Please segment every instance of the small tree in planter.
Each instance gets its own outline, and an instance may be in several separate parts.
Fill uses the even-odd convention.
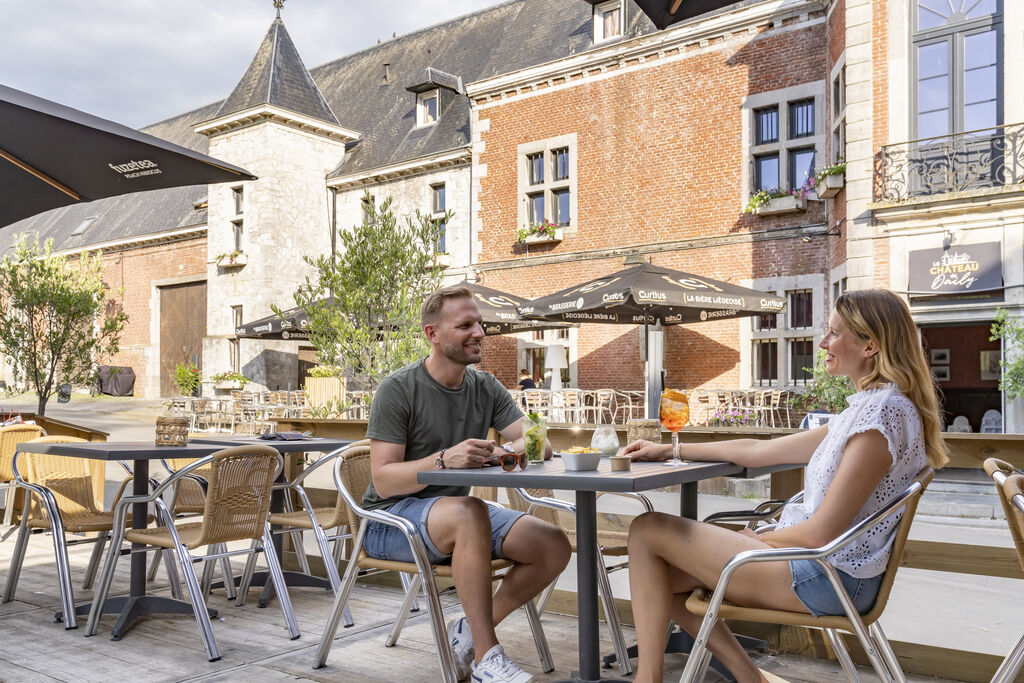
[[[1012,317],[1006,309],[999,308],[992,326],[990,341],[1001,340],[1004,348],[1011,353],[1003,354],[1009,358],[1000,361],[1001,373],[999,387],[1010,400],[1024,397],[1024,323],[1018,318]]]
[[[197,396],[201,381],[201,376],[199,371],[195,364],[187,360],[176,365],[173,382],[182,396]]]
[[[802,415],[815,410],[824,410],[832,414],[839,414],[846,406],[846,399],[856,391],[848,377],[830,375],[825,368],[826,351],[820,348],[816,355],[813,369],[809,368],[803,368],[813,373],[813,379],[806,392],[793,396],[790,405]]]

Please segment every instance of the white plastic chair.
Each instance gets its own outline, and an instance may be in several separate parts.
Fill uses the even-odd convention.
[[[1002,418],[1001,413],[993,408],[984,412],[981,422],[980,433],[1003,433]]]
[[[971,433],[972,431],[970,424],[967,418],[962,415],[958,415],[954,419],[950,426],[945,430],[948,432],[967,433]]]

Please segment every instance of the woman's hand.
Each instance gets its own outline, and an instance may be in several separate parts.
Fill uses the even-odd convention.
[[[638,440],[625,447],[620,453],[620,455],[629,455],[632,461],[664,461],[671,458],[671,444],[656,444],[652,442],[644,440]]]

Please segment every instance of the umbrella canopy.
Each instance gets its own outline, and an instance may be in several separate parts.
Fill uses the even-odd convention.
[[[634,0],[640,9],[648,16],[658,29],[663,29],[672,24],[731,5],[736,4],[741,0]]]
[[[0,223],[1,227],[47,210],[76,203],[145,190],[254,179],[247,171],[205,155],[116,123],[0,85]]]
[[[644,263],[535,300],[517,309],[524,318],[553,321],[610,323],[615,324],[656,324],[669,325],[780,312],[787,302],[782,297],[699,276]]]
[[[483,318],[484,331],[486,335],[495,335],[537,330],[574,327],[575,325],[569,323],[556,321],[526,320],[521,317],[517,307],[529,305],[529,300],[518,297],[474,283],[465,281],[458,283],[471,291]]]
[[[267,340],[309,340],[309,335],[306,329],[309,323],[308,316],[301,306],[283,311],[281,316],[273,314],[242,325],[235,329],[235,335],[240,338],[257,338]]]

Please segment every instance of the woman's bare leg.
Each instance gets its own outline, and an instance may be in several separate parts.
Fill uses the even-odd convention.
[[[727,562],[740,551],[770,547],[759,540],[719,527],[660,513],[648,513],[636,519],[631,526],[629,538],[630,584],[639,650],[637,681],[661,681],[663,676],[664,646],[670,613],[685,630],[696,634],[702,619],[685,611],[685,596],[698,586],[714,586]],[[727,591],[729,600],[746,605],[800,611],[806,611],[791,589],[792,579],[787,562],[747,565],[734,574]],[[710,650],[723,661],[740,683],[762,680],[756,667],[723,622],[713,629],[708,645]]]

